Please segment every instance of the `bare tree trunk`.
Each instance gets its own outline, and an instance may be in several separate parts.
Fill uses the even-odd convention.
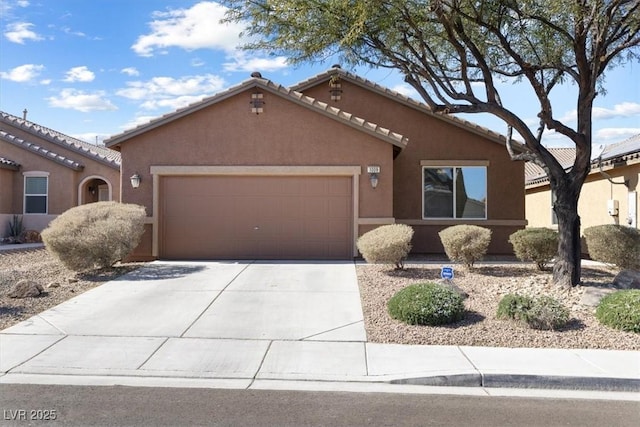
[[[563,192],[560,188],[556,195],[557,199],[554,207],[558,220],[559,241],[558,250],[558,257],[553,269],[553,280],[556,285],[568,288],[578,285],[581,280],[581,244],[580,219],[577,208],[578,200],[574,195],[570,188],[565,187]]]

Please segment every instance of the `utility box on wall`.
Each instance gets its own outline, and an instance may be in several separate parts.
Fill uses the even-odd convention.
[[[611,199],[607,201],[607,205],[608,215],[613,216],[618,216],[619,212],[619,204],[618,200]]]
[[[628,194],[628,212],[627,225],[632,226],[630,227],[638,228],[637,205],[637,191],[630,191]]]

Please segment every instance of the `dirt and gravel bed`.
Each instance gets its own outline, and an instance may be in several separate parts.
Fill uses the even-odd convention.
[[[33,249],[24,251],[0,252],[0,330],[4,329],[67,300],[101,284],[140,267],[138,263],[118,264],[111,268],[84,274],[74,272],[68,269],[44,249]],[[43,286],[45,292],[38,297],[17,299],[7,296],[17,282],[23,279],[31,280]]]
[[[407,263],[405,270],[393,271],[382,265],[358,264],[357,270],[363,307],[367,337],[370,342],[411,344],[551,348],[579,348],[640,350],[640,335],[624,332],[600,325],[594,314],[595,308],[580,304],[581,296],[588,287],[609,287],[616,272],[605,267],[583,267],[583,285],[567,290],[551,286],[551,272],[538,272],[532,264],[482,264],[469,271],[456,267],[454,283],[470,296],[465,300],[467,314],[464,320],[451,325],[438,327],[407,325],[390,317],[385,304],[399,290],[411,284],[439,280],[441,264]],[[560,331],[548,331],[534,330],[512,321],[496,319],[495,315],[500,298],[507,293],[517,293],[533,295],[550,295],[562,301],[571,311],[571,320],[568,326]]]

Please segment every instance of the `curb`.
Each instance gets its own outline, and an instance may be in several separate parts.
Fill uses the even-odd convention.
[[[447,375],[428,377],[408,378],[389,381],[390,384],[456,387],[516,388],[523,389],[546,389],[567,390],[600,391],[640,392],[640,379],[625,378],[556,376],[500,374],[461,374],[459,375]]]

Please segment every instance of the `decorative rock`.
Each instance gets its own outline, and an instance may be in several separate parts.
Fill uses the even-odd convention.
[[[9,297],[14,298],[19,298],[36,297],[43,293],[44,291],[43,287],[39,284],[35,282],[27,280],[20,280],[9,294]]]
[[[628,269],[623,270],[616,275],[613,281],[613,286],[620,289],[640,289],[640,271]]]
[[[45,287],[49,289],[50,288],[59,288],[61,285],[57,282],[51,282]]]
[[[77,283],[79,280],[77,278],[73,277],[69,277],[67,280],[69,284],[73,283]]]
[[[616,290],[609,288],[599,288],[589,287],[583,293],[580,300],[580,304],[584,306],[596,307],[599,303],[602,298]]]

